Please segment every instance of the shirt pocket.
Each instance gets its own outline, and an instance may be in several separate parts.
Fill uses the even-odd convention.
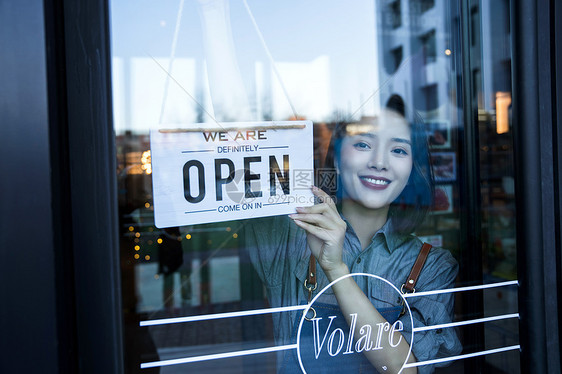
[[[379,279],[370,279],[368,283],[368,294],[373,305],[377,308],[385,308],[397,306],[401,305],[402,299],[399,292],[398,292],[391,286],[387,283]]]

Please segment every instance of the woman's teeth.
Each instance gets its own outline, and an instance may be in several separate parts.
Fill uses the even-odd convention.
[[[379,185],[386,185],[390,183],[390,182],[386,180],[370,178],[366,177],[363,177],[361,178],[369,183]]]

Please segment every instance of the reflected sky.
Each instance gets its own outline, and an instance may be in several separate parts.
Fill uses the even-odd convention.
[[[370,0],[348,2],[340,0],[280,1],[264,1],[248,0],[248,4],[284,81],[289,95],[299,114],[315,121],[330,120],[334,112],[354,113],[378,89],[378,69],[374,2]],[[115,0],[110,2],[112,42],[112,51],[114,59],[114,103],[117,132],[127,129],[146,131],[158,118],[162,105],[164,73],[151,58],[156,58],[166,66],[169,58],[180,1],[133,1]],[[254,116],[253,121],[269,117],[275,120],[286,120],[291,113],[286,97],[273,74],[271,63],[242,0],[230,1],[231,24],[237,62]],[[176,59],[184,61],[177,66],[190,66],[191,72],[174,71],[171,75],[184,77],[185,90],[204,104],[212,115],[204,65],[203,35],[198,0],[185,0],[175,55]],[[179,114],[166,109],[168,121],[197,122],[197,106],[182,89],[168,94],[166,101],[185,103],[191,107]],[[374,97],[358,115],[369,115],[377,108],[377,101]],[[141,91],[151,97],[137,102],[133,96]],[[263,107],[268,100],[271,107],[268,113]],[[137,67],[144,64],[147,68],[139,71]]]

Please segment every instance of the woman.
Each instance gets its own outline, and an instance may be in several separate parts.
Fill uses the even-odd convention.
[[[408,276],[422,245],[421,241],[411,234],[423,220],[430,206],[433,190],[426,136],[421,122],[408,123],[402,114],[386,109],[378,116],[358,124],[340,125],[335,131],[328,155],[337,173],[338,184],[335,199],[316,187],[311,188],[320,202],[312,207],[298,208],[296,213],[289,216],[292,222],[283,217],[276,217],[260,224],[249,226],[250,254],[255,267],[265,283],[272,307],[294,305],[310,300],[307,289],[302,285],[309,272],[309,257],[311,252],[319,265],[317,271],[318,291],[331,282],[344,276],[317,300],[324,305],[336,305],[349,326],[355,326],[355,339],[362,334],[397,318],[384,315],[383,310],[397,306],[401,300],[391,288],[371,277],[344,277],[351,273],[367,273],[380,276],[400,288]],[[347,357],[341,356],[344,364],[328,363],[335,351],[343,353],[343,345],[332,346],[342,341],[344,335],[332,337],[329,330],[320,331],[318,317],[312,330],[316,329],[314,339],[315,357],[305,364],[323,372],[361,371],[398,373],[408,357],[408,363],[457,354],[461,346],[452,328],[416,332],[412,343],[410,315],[400,317],[404,330],[394,339],[379,339],[359,354],[351,355],[351,349],[346,349]],[[431,249],[415,289],[425,291],[452,287],[459,267],[447,250]],[[409,302],[415,327],[446,323],[452,320],[453,300],[450,294],[410,298]],[[295,344],[299,316],[295,313],[282,312],[273,315],[276,340],[280,345]],[[294,372],[296,356],[294,350],[286,352],[282,360],[281,371]],[[432,372],[433,367],[421,366],[402,370],[402,372]],[[320,357],[320,348],[332,350]]]

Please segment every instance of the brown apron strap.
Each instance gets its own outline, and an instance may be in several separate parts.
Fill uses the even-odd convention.
[[[308,303],[310,304],[312,300],[313,291],[317,289],[316,274],[316,259],[312,253],[309,260],[308,275],[304,282],[304,286],[308,293]],[[309,308],[313,311],[313,315],[316,316],[316,311],[311,307]],[[304,319],[310,320],[306,315]]]
[[[418,278],[424,265],[430,250],[431,250],[432,246],[428,243],[424,243],[421,249],[408,277],[402,287],[402,292],[408,292],[410,293],[415,292],[415,286],[418,280]]]
[[[309,270],[307,278],[307,284],[311,286],[316,287],[316,258],[311,253],[309,261]]]

